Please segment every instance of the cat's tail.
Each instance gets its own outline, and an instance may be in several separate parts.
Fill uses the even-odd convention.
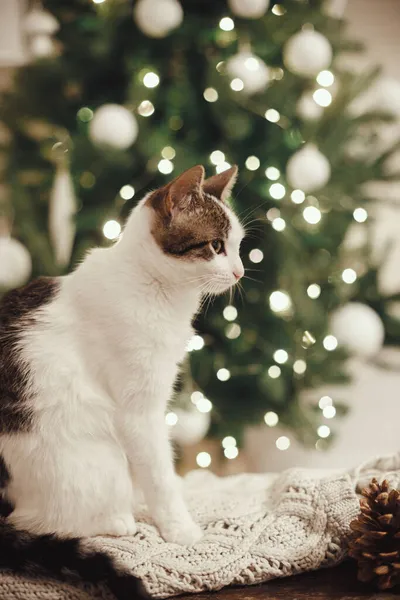
[[[6,518],[0,516],[0,569],[5,569],[19,574],[33,576],[43,576],[48,575],[64,581],[74,582],[78,579],[95,584],[100,583],[105,583],[118,600],[143,600],[149,598],[140,580],[132,575],[122,572],[114,563],[111,557],[104,553],[90,550],[85,547],[79,538],[62,538],[53,534],[45,535],[34,535],[26,531],[19,530],[7,522]]]

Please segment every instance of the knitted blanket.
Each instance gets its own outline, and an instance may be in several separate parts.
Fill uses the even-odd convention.
[[[107,552],[127,570],[141,578],[150,594],[157,599],[184,593],[218,589],[232,584],[249,585],[337,564],[344,558],[349,534],[349,523],[359,513],[358,492],[374,477],[381,479],[387,478],[395,488],[400,484],[400,454],[370,461],[350,472],[292,469],[280,475],[262,474],[248,474],[219,478],[206,471],[194,471],[185,478],[183,483],[185,495],[192,514],[204,529],[204,538],[193,547],[183,547],[163,541],[143,507],[136,536],[119,538],[99,537],[84,541],[90,547]],[[88,585],[75,586],[44,579],[30,579],[3,573],[0,577],[0,600],[112,600],[112,595],[105,589]]]

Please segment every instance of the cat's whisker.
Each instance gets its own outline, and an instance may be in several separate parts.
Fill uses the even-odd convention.
[[[244,275],[244,278],[258,283],[262,283],[262,281],[248,276],[246,275]]]

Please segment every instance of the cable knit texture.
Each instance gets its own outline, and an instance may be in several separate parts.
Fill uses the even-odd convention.
[[[248,585],[336,564],[345,557],[350,522],[359,513],[358,492],[373,477],[389,479],[394,487],[400,483],[400,454],[372,460],[349,472],[291,469],[280,475],[262,474],[248,474],[219,478],[207,471],[194,471],[185,478],[183,484],[187,501],[194,518],[204,529],[204,538],[194,546],[189,548],[163,542],[142,506],[138,531],[135,536],[118,538],[101,537],[84,540],[85,546],[109,553],[125,570],[141,578],[150,594],[157,599],[184,593],[216,590],[232,584]],[[44,579],[30,579],[3,573],[0,577],[0,597],[9,600],[110,600],[114,597],[105,589],[88,585],[75,586]]]

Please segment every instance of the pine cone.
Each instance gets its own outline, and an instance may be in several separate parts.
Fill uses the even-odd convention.
[[[368,488],[361,491],[364,498],[360,499],[361,512],[357,519],[353,520],[350,524],[352,532],[352,538],[349,544],[349,555],[358,561],[358,579],[363,582],[374,582],[380,590],[392,588],[400,584],[400,491],[395,489],[390,490],[389,482],[385,480],[380,486],[377,480],[373,479]]]

